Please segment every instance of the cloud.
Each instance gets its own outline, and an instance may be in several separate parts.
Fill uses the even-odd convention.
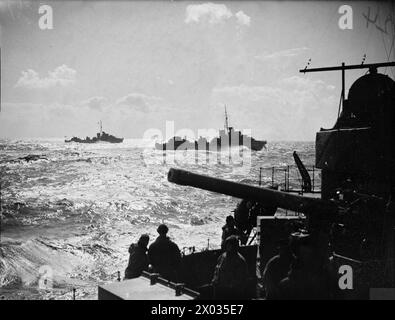
[[[235,15],[236,18],[238,23],[241,25],[249,26],[251,22],[251,18],[242,11],[238,11]]]
[[[310,78],[306,78],[298,76],[293,76],[281,80],[280,82],[285,85],[291,87],[295,90],[310,90],[314,92],[317,91],[322,90],[326,90],[331,91],[335,89],[335,86],[325,84],[325,82],[321,80],[311,80]]]
[[[92,109],[98,110],[102,110],[103,107],[105,102],[107,99],[103,97],[97,96],[95,96],[81,102],[81,105],[86,106]]]
[[[120,106],[126,106],[138,111],[145,113],[150,112],[155,104],[161,100],[160,98],[151,96],[148,96],[144,94],[138,93],[131,93],[121,98],[116,101],[116,104]]]
[[[265,53],[261,55],[255,56],[256,59],[262,61],[281,58],[287,58],[297,56],[303,52],[307,50],[309,50],[310,49],[306,47],[302,47],[300,48],[294,48],[275,52],[271,53]]]
[[[186,9],[186,16],[185,23],[189,23],[193,22],[197,23],[205,19],[211,24],[216,24],[228,19],[232,17],[233,15],[231,11],[223,4],[205,3],[203,4],[198,4],[188,5]]]
[[[75,80],[76,72],[75,70],[63,64],[64,65],[59,66],[52,71],[49,71],[47,77],[40,78],[40,75],[35,71],[31,69],[25,70],[27,71],[22,71],[22,76],[20,77],[14,87],[19,87],[31,89],[46,89],[57,86],[65,87],[74,84]]]
[[[240,11],[235,14],[224,4],[210,3],[205,3],[201,4],[191,4],[186,7],[186,14],[185,23],[195,23],[206,22],[210,24],[217,24],[222,23],[232,18],[236,18],[236,22],[240,25],[249,26],[251,21],[250,17],[242,11]]]

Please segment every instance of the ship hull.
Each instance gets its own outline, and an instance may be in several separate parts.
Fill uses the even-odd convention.
[[[259,151],[266,147],[266,141],[253,140],[250,145],[248,144],[242,144],[242,143],[234,145],[222,144],[219,142],[203,143],[193,142],[183,141],[185,142],[167,143],[155,143],[155,149],[160,150],[170,150],[174,151],[189,150],[201,150],[214,151],[212,152],[226,150],[230,148],[246,147],[254,151]]]
[[[255,151],[259,151],[266,147],[267,142],[265,141],[253,140],[255,141],[252,141],[251,145],[251,149]]]
[[[97,139],[90,139],[90,140],[75,138],[73,138],[69,140],[65,140],[66,143],[74,142],[78,143],[82,143],[89,144],[105,142],[110,143],[122,143],[124,139],[122,138],[117,138],[109,140]]]

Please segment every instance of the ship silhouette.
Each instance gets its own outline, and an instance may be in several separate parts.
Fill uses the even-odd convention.
[[[199,137],[199,139],[191,142],[186,137],[182,138],[178,136],[174,136],[165,143],[156,143],[155,148],[159,150],[200,150],[219,151],[235,147],[241,147],[243,146],[255,151],[259,151],[266,147],[267,141],[263,140],[257,140],[252,137],[242,134],[242,132],[234,129],[235,128],[229,126],[228,115],[225,105],[225,120],[224,129],[219,130],[219,136],[214,138],[209,141],[204,137]]]
[[[100,127],[99,131],[95,137],[89,138],[91,137],[86,137],[85,139],[77,138],[79,137],[74,137],[68,140],[66,138],[65,142],[67,143],[71,142],[82,143],[96,143],[101,142],[118,143],[122,143],[124,139],[125,138],[118,138],[112,135],[107,133],[102,130],[102,121],[99,122]]]

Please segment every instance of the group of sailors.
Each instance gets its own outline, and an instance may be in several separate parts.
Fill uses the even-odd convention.
[[[334,266],[333,259],[330,255],[326,244],[319,236],[300,232],[296,232],[291,234],[289,238],[280,240],[277,245],[278,253],[267,262],[262,274],[262,282],[266,299],[271,300],[329,300],[341,298],[340,290],[338,286],[337,274]]]
[[[130,279],[140,277],[143,271],[152,271],[158,273],[163,277],[174,282],[178,282],[178,277],[181,260],[181,254],[177,245],[167,236],[168,228],[165,224],[162,224],[157,228],[158,236],[148,249],[149,237],[146,233],[141,236],[136,244],[131,244],[129,248],[129,261],[128,266],[125,271],[125,279]]]
[[[279,299],[283,300],[296,299],[332,299],[336,290],[336,281],[327,252],[319,245],[320,241],[305,233],[293,233],[289,239],[283,239],[277,243],[278,253],[267,262],[262,272],[263,296],[267,299]],[[228,216],[222,230],[222,252],[217,261],[211,283],[202,287],[210,288],[211,296],[215,299],[243,299],[249,297],[248,288],[250,276],[246,260],[239,251],[239,246],[245,236],[236,226],[236,222],[234,216]],[[129,249],[130,256],[128,266],[125,272],[125,279],[138,278],[144,270],[161,274],[163,278],[175,282],[181,282],[180,276],[181,272],[181,254],[177,245],[167,235],[169,228],[162,223],[157,229],[159,235],[153,243],[148,247],[149,235],[143,234],[136,244],[132,244]]]
[[[268,300],[280,300],[305,299],[309,300],[322,299],[334,299],[339,298],[340,291],[337,285],[337,276],[326,241],[305,232],[294,232],[287,238],[277,240],[277,254],[267,261],[262,272],[263,291],[260,295]],[[244,257],[238,251],[238,243],[242,241],[245,234],[238,229],[234,216],[228,216],[222,230],[222,249],[226,252],[219,258],[213,281],[214,287],[217,287],[217,298],[242,298],[246,296],[246,286],[248,282],[248,274]],[[235,270],[230,277],[225,270],[221,278],[220,268],[229,262],[231,267],[223,267],[224,270],[228,269]],[[227,248],[231,242],[233,248]]]

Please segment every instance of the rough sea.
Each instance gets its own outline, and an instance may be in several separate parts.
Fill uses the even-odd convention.
[[[277,168],[274,172],[275,181],[283,189],[286,165],[290,165],[290,188],[299,188],[301,179],[295,167],[292,153],[296,150],[307,167],[314,166],[314,142],[269,142],[266,149],[249,154],[245,149],[241,162],[239,151],[235,161],[228,161],[236,152],[211,153],[188,151],[159,151],[154,149],[151,142],[129,139],[120,144],[86,144],[64,143],[63,139],[37,139],[33,140],[0,140],[1,221],[0,266],[0,299],[72,299],[74,287],[76,299],[97,299],[97,284],[116,281],[118,270],[122,276],[127,265],[129,245],[137,240],[142,233],[149,233],[151,241],[157,236],[156,229],[161,222],[169,226],[169,235],[181,248],[194,246],[198,250],[206,248],[219,248],[222,226],[227,215],[231,214],[239,200],[234,198],[167,182],[168,169],[174,167],[243,183],[258,185],[261,166],[262,187],[272,184],[272,165]],[[320,178],[317,170],[314,175],[316,188],[319,188]],[[43,284],[43,276],[53,280]]]

